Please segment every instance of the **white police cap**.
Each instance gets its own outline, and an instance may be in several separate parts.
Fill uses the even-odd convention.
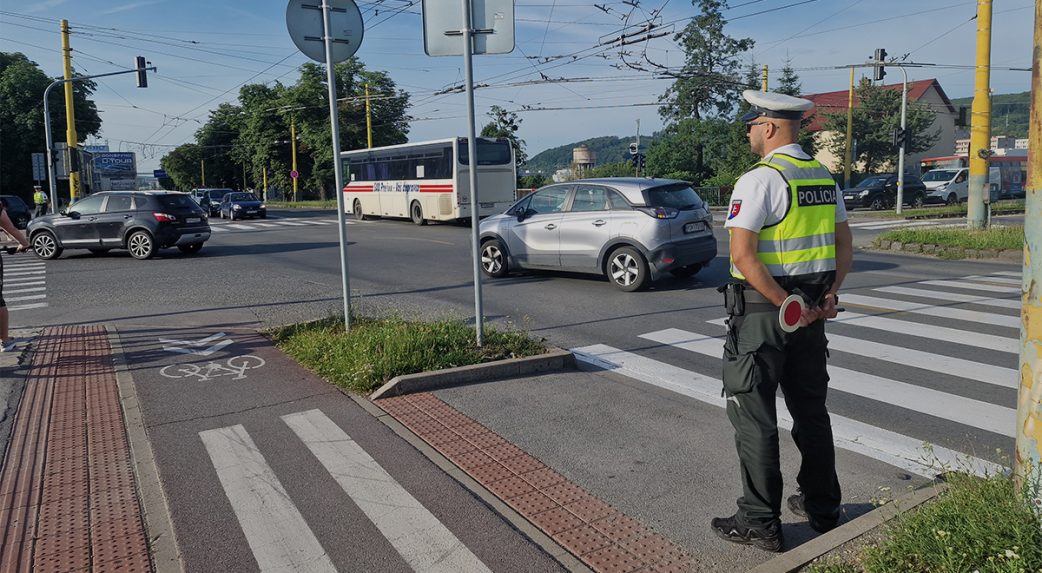
[[[744,122],[748,122],[762,116],[790,120],[800,120],[804,112],[814,108],[814,103],[809,100],[774,92],[751,90],[743,90],[742,96],[753,108],[739,119]]]

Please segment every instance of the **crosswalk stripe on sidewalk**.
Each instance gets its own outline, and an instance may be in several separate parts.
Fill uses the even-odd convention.
[[[928,305],[898,300],[853,294],[848,294],[842,297],[843,303],[892,311],[897,311],[985,324],[1014,328],[1020,328],[1020,317],[941,306]]]

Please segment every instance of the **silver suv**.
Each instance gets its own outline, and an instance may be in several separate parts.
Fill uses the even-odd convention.
[[[690,277],[716,256],[717,247],[712,228],[712,215],[697,193],[685,181],[635,178],[607,178],[582,180],[546,186],[521,199],[503,214],[484,219],[480,225],[481,263],[484,273],[491,277],[504,277],[511,269],[555,269],[604,275],[623,291],[639,290],[668,272],[678,277]]]

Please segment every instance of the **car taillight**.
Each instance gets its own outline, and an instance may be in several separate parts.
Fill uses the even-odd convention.
[[[671,207],[648,207],[637,209],[652,217],[658,219],[669,219],[676,218],[679,214],[679,210]]]
[[[154,212],[153,216],[157,221],[162,222],[175,222],[178,220],[176,216],[166,213]]]

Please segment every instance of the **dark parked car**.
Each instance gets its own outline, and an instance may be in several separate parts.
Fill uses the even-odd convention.
[[[223,198],[219,208],[219,213],[221,218],[227,218],[233,220],[244,218],[266,218],[266,205],[256,197],[253,193],[243,192],[234,192],[226,194]]]
[[[0,200],[3,201],[8,213],[8,216],[18,229],[25,229],[33,215],[28,206],[20,197],[12,195],[0,195]]]
[[[847,209],[866,207],[875,210],[891,209],[896,205],[898,175],[890,174],[882,174],[868,177],[853,188],[843,190],[843,199]],[[917,208],[922,207],[925,201],[927,189],[924,183],[917,177],[913,175],[905,175],[904,181],[903,204]]]
[[[64,249],[86,249],[98,255],[113,249],[127,249],[135,259],[149,259],[161,248],[176,247],[186,254],[197,253],[210,236],[207,214],[185,193],[161,191],[136,191],[132,192],[102,192],[91,195],[72,204],[60,213],[36,218],[29,223],[27,233],[35,255],[43,259],[58,258]]]
[[[227,188],[202,188],[193,190],[192,195],[197,196],[199,205],[207,212],[209,216],[214,216],[218,215],[222,199],[227,194],[235,192],[231,189]]]

